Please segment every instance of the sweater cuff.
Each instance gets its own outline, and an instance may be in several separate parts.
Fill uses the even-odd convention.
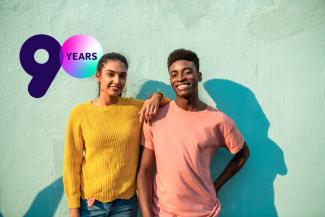
[[[68,199],[68,208],[80,208],[80,198],[75,198],[71,199],[72,198]]]

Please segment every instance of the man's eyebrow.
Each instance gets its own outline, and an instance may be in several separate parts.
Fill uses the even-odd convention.
[[[191,70],[192,72],[192,68],[190,67],[186,67],[182,69],[182,71],[187,70]],[[169,72],[171,73],[179,71],[175,69],[171,71]]]

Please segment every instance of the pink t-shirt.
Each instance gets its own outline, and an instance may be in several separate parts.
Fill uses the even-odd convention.
[[[242,147],[244,142],[243,138],[232,120],[222,112],[214,108],[209,106],[204,111],[193,112],[187,111],[177,106],[174,100],[171,102],[160,109],[151,126],[144,124],[143,128],[142,145],[149,149],[154,150],[156,161],[156,169],[153,186],[153,211],[155,216],[159,216],[170,217],[174,216],[185,217],[209,217],[216,216],[220,213],[221,205],[216,195],[213,183],[210,176],[210,163],[218,147],[227,147],[230,152],[234,154],[238,152]]]

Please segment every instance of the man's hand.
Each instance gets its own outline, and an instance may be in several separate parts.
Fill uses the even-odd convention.
[[[247,142],[245,142],[242,149],[237,153],[235,155],[226,167],[222,172],[219,177],[215,180],[214,185],[217,196],[218,196],[218,193],[222,186],[240,170],[245,163],[249,157],[250,154],[249,149],[246,143]]]
[[[149,99],[145,100],[143,105],[141,109],[138,113],[139,116],[140,114],[140,121],[142,124],[143,120],[147,123],[151,123],[152,118],[156,115],[159,108],[160,101],[162,100],[162,94],[156,93],[154,93]]]
[[[68,216],[73,217],[80,217],[80,215],[79,208],[71,208],[69,209],[70,215]]]
[[[217,190],[216,188],[216,195],[218,199],[219,197],[219,189]]]

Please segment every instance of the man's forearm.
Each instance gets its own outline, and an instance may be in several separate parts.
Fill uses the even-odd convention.
[[[138,197],[139,199],[142,215],[144,217],[153,217],[152,206],[152,178],[151,171],[149,170],[142,170],[140,169],[137,180]]]
[[[215,180],[214,185],[217,193],[224,184],[231,178],[240,170],[247,160],[249,156],[249,150],[245,142],[244,146],[241,151],[238,152],[232,159],[227,166],[222,172],[219,177]]]

